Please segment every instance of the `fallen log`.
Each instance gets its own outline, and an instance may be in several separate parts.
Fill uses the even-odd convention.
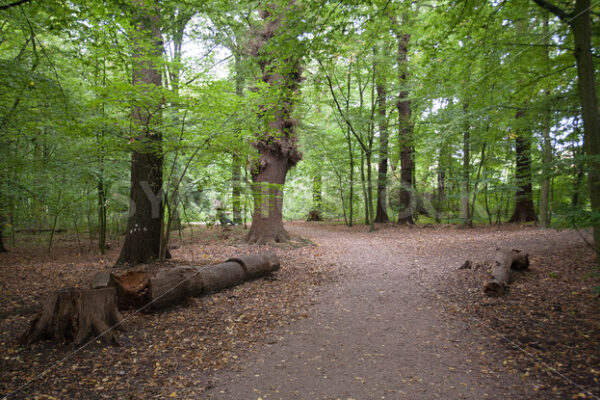
[[[272,253],[264,253],[256,255],[246,255],[229,259],[224,263],[200,267],[196,266],[180,266],[161,269],[155,272],[139,271],[132,271],[119,275],[114,273],[102,272],[95,275],[92,282],[93,287],[116,287],[119,309],[138,308],[144,307],[147,311],[160,309],[179,304],[189,297],[198,297],[204,294],[215,292],[238,285],[246,281],[268,275],[280,268],[280,264],[276,255]]]
[[[527,269],[529,266],[529,259],[528,254],[521,253],[519,250],[502,250],[498,249],[496,255],[492,272],[492,279],[484,285],[484,293],[488,296],[497,297],[503,295],[504,291],[513,278],[513,271],[518,271]]]
[[[149,291],[149,301],[153,309],[160,309],[175,305],[190,297],[198,297],[202,295],[204,291],[204,283],[202,277],[199,275],[197,267],[181,266],[173,268],[160,270],[155,276],[150,278],[148,283]]]
[[[44,303],[35,318],[20,339],[21,344],[30,344],[43,338],[58,340],[71,341],[79,345],[92,335],[98,335],[105,343],[118,344],[116,333],[113,328],[121,328],[122,318],[118,310],[135,307],[153,310],[164,308],[181,303],[190,297],[198,297],[204,294],[235,286],[245,281],[267,275],[279,269],[280,265],[277,256],[271,253],[258,255],[248,255],[231,259],[224,263],[202,267],[194,266],[181,266],[160,269],[156,272],[142,271],[130,271],[120,275],[108,272],[96,273],[91,282],[92,289],[67,289],[55,292]]]
[[[72,342],[76,345],[80,345],[87,339],[98,335],[103,342],[111,344],[119,344],[113,327],[122,328],[120,325],[122,318],[117,308],[115,288],[110,287],[95,289],[66,289],[55,292],[45,301],[40,310],[25,332],[18,341],[22,344],[30,344],[44,338]]]
[[[246,255],[234,258],[230,258],[227,262],[235,262],[241,265],[246,275],[246,280],[255,279],[269,274],[280,269],[280,264],[277,257],[274,253],[266,252],[268,253]]]

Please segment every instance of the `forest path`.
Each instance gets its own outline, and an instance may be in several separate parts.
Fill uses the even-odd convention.
[[[428,289],[467,259],[478,261],[490,259],[496,246],[515,247],[537,252],[572,241],[560,238],[574,233],[527,229],[523,230],[465,230],[384,228],[370,234],[361,227],[350,229],[343,226],[293,223],[285,227],[293,234],[309,238],[321,248],[320,256],[324,262],[332,262],[340,267],[340,279],[322,288],[317,305],[308,311],[308,317],[275,334],[262,349],[240,362],[241,372],[224,371],[213,376],[215,387],[206,394],[208,398],[227,399],[507,399],[537,398],[533,387],[535,383],[524,381],[517,375],[506,372],[502,364],[502,350],[489,338],[493,333],[472,323],[467,323],[462,316],[450,315],[443,311],[442,300]]]

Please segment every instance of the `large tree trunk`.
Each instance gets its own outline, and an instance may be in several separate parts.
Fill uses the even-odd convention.
[[[386,111],[386,98],[387,94],[386,87],[386,83],[383,74],[378,74],[377,85],[378,120],[379,130],[379,161],[378,170],[377,193],[377,204],[375,222],[382,223],[386,223],[390,222],[387,213],[387,177],[389,142],[387,122]]]
[[[537,218],[534,207],[532,191],[531,160],[531,143],[528,137],[526,137],[522,129],[518,129],[520,130],[516,139],[516,182],[518,186],[515,199],[516,203],[514,212],[509,222],[513,223],[536,222]],[[517,110],[516,119],[518,120],[524,117],[525,113],[523,110]]]
[[[282,210],[283,206],[283,187],[285,182],[288,166],[288,161],[287,157],[283,157],[267,152],[260,155],[260,170],[253,174],[254,213],[250,230],[247,238],[250,243],[282,242],[288,240],[289,236],[283,226]]]
[[[414,153],[411,117],[411,106],[408,97],[408,92],[405,88],[408,76],[407,54],[410,35],[398,33],[398,62],[400,89],[397,105],[398,111],[398,122],[401,170],[400,177],[400,210],[398,218],[398,224],[414,224],[413,214],[415,197],[414,184]]]
[[[162,195],[163,173],[162,136],[160,132],[160,114],[162,106],[162,97],[156,93],[162,85],[160,59],[163,49],[162,35],[159,29],[160,20],[158,6],[154,8],[140,4],[136,11],[136,30],[134,37],[133,85],[141,87],[148,94],[141,100],[142,104],[136,105],[132,112],[138,136],[133,139],[133,147],[131,171],[130,208],[125,241],[117,262],[118,265],[145,263],[159,258],[160,250],[161,228],[164,212]]]
[[[590,16],[590,0],[577,0],[574,12],[575,16],[571,23],[575,41],[575,57],[577,62],[578,80],[578,85],[582,108],[582,113],[584,128],[584,147],[587,155],[592,156],[588,164],[588,181],[592,211],[600,215],[600,118],[596,88],[595,75],[591,43],[592,31]],[[600,225],[594,225],[594,239],[597,254],[600,254]]]
[[[554,14],[570,26],[574,36],[575,48],[574,52],[577,68],[579,95],[582,108],[582,115],[584,126],[584,147],[587,155],[592,157],[588,163],[588,182],[592,211],[600,214],[600,162],[598,158],[600,154],[600,118],[595,78],[595,71],[591,41],[592,37],[591,14],[591,0],[576,0],[574,11],[568,13],[546,0],[533,0],[539,5]],[[594,240],[597,254],[600,254],[600,225],[594,225]]]
[[[290,45],[286,51],[275,44],[284,38],[280,37],[273,40],[276,35],[287,35],[285,40],[294,41],[295,37],[287,37],[291,33],[282,29],[282,25],[295,14],[295,3],[291,0],[285,8],[280,7],[273,3],[265,6],[260,12],[264,22],[262,29],[254,33],[252,53],[257,59],[262,73],[261,80],[267,85],[261,89],[265,91],[265,99],[272,101],[274,93],[278,102],[274,104],[264,103],[258,116],[262,119],[264,131],[258,134],[257,140],[253,144],[260,154],[259,159],[252,171],[254,202],[254,213],[251,228],[247,237],[248,241],[258,243],[286,241],[289,237],[283,226],[282,214],[283,192],[287,171],[302,158],[297,148],[296,122],[291,116],[295,97],[301,78],[300,60],[293,45],[299,46],[297,42]]]
[[[115,327],[119,328],[122,318],[117,308],[115,288],[110,287],[106,288],[81,290],[77,289],[69,289],[56,292],[47,299],[27,330],[19,340],[24,344],[30,344],[44,338],[57,340],[72,341],[76,345],[82,344],[86,339],[98,335],[105,343],[118,344],[114,329]]]

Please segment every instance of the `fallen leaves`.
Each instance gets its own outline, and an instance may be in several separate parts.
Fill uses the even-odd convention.
[[[210,296],[188,300],[184,305],[152,314],[132,314],[125,312],[127,332],[121,334],[121,348],[107,347],[94,343],[71,355],[73,347],[45,341],[26,348],[18,347],[15,339],[24,329],[40,301],[50,292],[65,286],[85,286],[94,273],[108,268],[117,256],[117,245],[104,257],[97,256],[94,251],[75,251],[76,241],[60,241],[51,258],[34,248],[4,254],[0,268],[1,300],[0,317],[0,397],[19,389],[30,381],[27,387],[14,394],[11,398],[125,398],[129,399],[164,398],[195,398],[213,386],[210,376],[212,371],[235,367],[242,355],[260,348],[274,330],[307,316],[306,309],[315,299],[315,289],[327,279],[328,272],[315,255],[316,247],[308,245],[279,245],[275,247],[258,247],[245,244],[242,239],[244,232],[240,230],[223,232],[219,229],[194,229],[193,236],[188,232],[180,241],[180,247],[172,252],[171,264],[187,264],[202,265],[224,261],[232,256],[269,250],[275,252],[281,259],[282,268],[274,277],[252,281]],[[66,357],[70,356],[64,363],[40,376],[44,371]]]

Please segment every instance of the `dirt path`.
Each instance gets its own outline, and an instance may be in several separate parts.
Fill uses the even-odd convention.
[[[399,228],[383,229],[370,234],[359,228],[350,229],[340,226],[290,224],[287,228],[294,234],[309,238],[321,248],[320,256],[324,262],[335,262],[340,268],[340,281],[322,289],[318,305],[308,311],[308,317],[266,339],[266,346],[237,365],[235,371],[222,372],[214,376],[215,387],[205,395],[209,398],[223,399],[508,399],[536,398],[535,383],[505,371],[502,362],[502,349],[495,351],[490,332],[442,311],[442,303],[427,288],[455,269],[467,258],[478,261],[489,259],[496,246],[512,246],[535,252],[573,242],[575,233],[537,230],[501,231],[436,230]]]

